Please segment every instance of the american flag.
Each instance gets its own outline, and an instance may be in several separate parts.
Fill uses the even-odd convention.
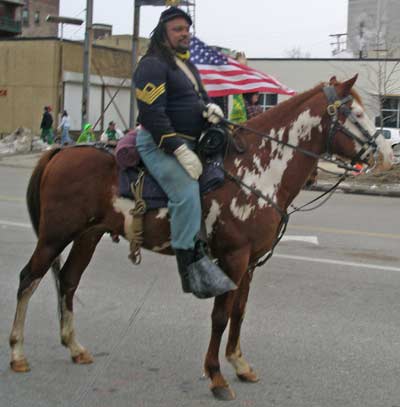
[[[197,38],[193,37],[190,44],[191,61],[195,64],[199,71],[203,83],[210,97],[216,97],[236,94],[256,92],[275,93],[289,95],[295,94],[295,91],[282,84],[274,78],[270,76],[240,63],[234,59],[223,54],[208,46]]]

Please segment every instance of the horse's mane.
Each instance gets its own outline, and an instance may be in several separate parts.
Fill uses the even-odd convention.
[[[307,100],[311,98],[320,91],[325,84],[324,83],[320,83],[313,88],[304,92],[298,94],[284,101],[279,103],[261,114],[247,121],[246,124],[250,125],[251,127],[258,128],[264,124],[269,123],[272,125],[283,120],[287,120],[288,112],[292,112],[296,110],[296,107],[300,105]]]
[[[259,124],[265,123],[265,121],[272,123],[271,116],[274,116],[274,121],[281,121],[282,118],[287,117],[287,112],[295,111],[295,108],[314,96],[316,94],[321,91],[323,87],[328,85],[327,83],[321,82],[314,87],[308,90],[298,94],[284,101],[279,103],[261,114],[251,119],[246,123],[257,126]],[[351,94],[358,103],[363,106],[362,100],[359,95],[356,91],[352,89]]]

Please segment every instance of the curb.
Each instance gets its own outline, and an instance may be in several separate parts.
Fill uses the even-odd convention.
[[[357,194],[377,196],[396,197],[400,197],[400,186],[388,185],[384,185],[378,186],[376,185],[368,186],[360,184],[354,184],[352,185],[343,183],[337,187],[336,192],[351,194]],[[315,185],[313,185],[307,188],[307,190],[326,192],[334,185],[329,183],[318,183]]]

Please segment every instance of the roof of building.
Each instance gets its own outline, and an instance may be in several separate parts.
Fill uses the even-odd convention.
[[[25,4],[23,0],[2,0],[3,2],[10,3],[15,5],[22,6]]]

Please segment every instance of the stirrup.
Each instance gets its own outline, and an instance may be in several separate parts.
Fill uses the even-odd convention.
[[[192,293],[198,298],[202,299],[214,297],[221,295],[232,290],[237,289],[237,287],[231,279],[206,255],[188,266],[188,279]]]

